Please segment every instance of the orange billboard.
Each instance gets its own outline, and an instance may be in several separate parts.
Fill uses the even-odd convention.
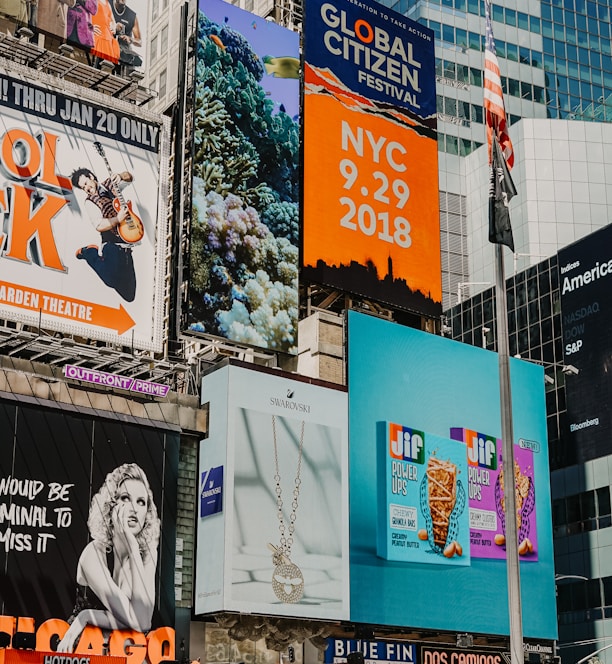
[[[437,147],[435,124],[435,91],[433,38],[427,30],[388,10],[371,8],[365,17],[353,5],[344,2],[315,2],[306,15],[304,86],[304,218],[302,255],[303,277],[394,306],[436,317],[441,312],[441,283]]]

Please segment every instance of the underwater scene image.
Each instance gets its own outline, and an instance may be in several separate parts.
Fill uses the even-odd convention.
[[[300,68],[298,35],[220,0],[200,0],[198,16],[194,134],[193,185],[189,301],[189,329],[264,348],[291,353],[297,353],[299,210],[299,86]]]

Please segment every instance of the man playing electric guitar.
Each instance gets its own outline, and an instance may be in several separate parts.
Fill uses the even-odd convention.
[[[116,209],[116,192],[132,182],[133,176],[127,171],[112,174],[102,182],[99,182],[94,173],[89,168],[79,168],[72,173],[71,180],[73,186],[82,190],[87,194],[86,200],[96,205],[101,214],[95,225],[97,231],[101,233],[101,252],[95,244],[80,248],[76,253],[76,257],[87,262],[106,285],[114,289],[126,301],[131,302],[135,299],[136,281],[131,245],[125,242],[119,232],[120,227],[130,215],[130,210],[124,205]]]

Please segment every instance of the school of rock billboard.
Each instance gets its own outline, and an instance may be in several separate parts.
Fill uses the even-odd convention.
[[[168,133],[168,126],[160,117],[142,114],[132,107],[113,101],[111,106],[99,94],[95,102],[84,96],[85,91],[66,83],[64,91],[34,84],[0,71],[0,314],[3,318],[55,330],[146,349],[162,350],[163,290],[165,274],[166,198]]]
[[[0,447],[0,630],[12,635],[17,617],[17,631],[36,632],[36,650],[126,656],[130,664],[157,664],[164,659],[174,660],[174,569],[179,433],[132,425],[23,404],[10,400],[0,400],[0,425],[4,435]]]
[[[502,469],[501,421],[497,354],[351,311],[348,320],[348,337],[350,541],[350,582],[351,620],[371,624],[406,625],[419,628],[508,635],[506,548],[504,498],[507,482]],[[511,368],[515,458],[514,471],[524,630],[527,638],[556,639],[556,611],[543,367],[512,359]],[[372,587],[390,590],[372,594]]]
[[[0,16],[13,31],[23,25],[38,33],[60,39],[60,43],[66,42],[83,51],[89,63],[97,67],[101,61],[119,64],[129,71],[140,70],[145,67],[149,40],[148,25],[149,4],[147,0],[85,0],[40,0],[36,2],[23,2],[19,0],[0,0]]]
[[[220,0],[200,0],[198,13],[195,97],[192,224],[190,242],[189,308],[186,324],[193,330],[277,351],[297,353],[299,209],[299,110],[300,68],[299,35]]]
[[[212,371],[202,379],[202,401],[209,409],[209,436],[200,443],[197,545],[194,613],[205,614],[226,611],[318,619],[340,620],[349,618],[348,584],[347,391],[267,370],[259,371],[231,364]]]
[[[369,5],[342,0],[313,0],[305,6],[304,48],[304,133],[303,278],[434,317],[441,314],[441,285],[434,51],[434,37],[432,31],[376,3]]]
[[[612,293],[610,285],[612,278],[612,258],[609,248],[612,237],[612,226],[608,226],[558,252],[559,280],[562,320],[564,363],[578,369],[579,374],[567,374],[565,381],[568,435],[575,456],[571,463],[580,463],[609,454],[612,423]]]

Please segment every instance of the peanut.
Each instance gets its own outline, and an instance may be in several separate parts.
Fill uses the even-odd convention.
[[[530,539],[526,537],[525,541],[526,541],[529,553],[532,553],[533,551],[533,545]]]
[[[428,539],[428,534],[426,529],[420,529],[417,534],[418,539],[425,541]]]
[[[443,555],[448,558],[452,558],[455,554],[456,550],[456,544],[453,540],[444,550]]]
[[[502,534],[496,534],[494,538],[495,545],[502,546],[505,544],[505,536]]]
[[[518,551],[519,555],[525,555],[529,552],[528,543],[527,545],[528,540],[524,539],[520,544],[518,548]]]
[[[456,554],[459,556],[462,556],[463,550],[461,544],[458,542],[456,541],[454,542]]]

